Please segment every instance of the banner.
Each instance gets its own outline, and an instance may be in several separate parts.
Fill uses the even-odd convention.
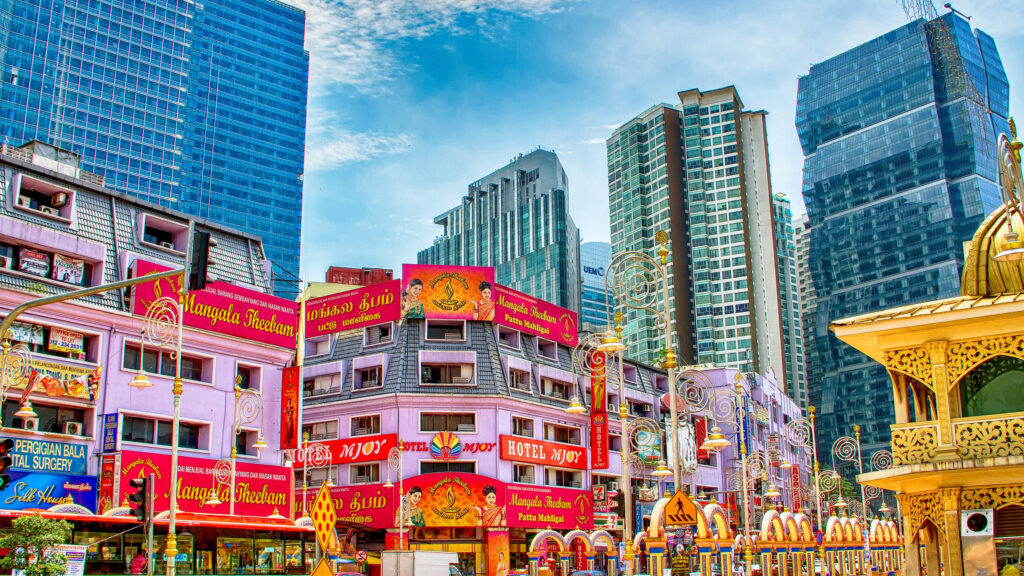
[[[695,439],[695,444],[697,447],[697,457],[699,461],[706,461],[710,459],[710,454],[709,450],[700,448],[705,443],[707,431],[706,425],[707,421],[705,417],[694,417]]]
[[[297,449],[300,435],[299,424],[300,396],[300,367],[295,366],[282,369],[282,386],[280,446],[280,451]]]
[[[235,515],[268,517],[276,510],[280,513],[287,512],[294,482],[292,468],[237,462],[235,478]],[[178,458],[177,504],[182,512],[202,512],[226,514],[229,508],[230,488],[226,482],[217,486],[217,495],[222,504],[210,508],[206,503],[215,484],[213,470],[217,460],[182,456]],[[170,491],[170,454],[131,451],[123,450],[121,454],[120,483],[117,502],[123,501],[131,491],[128,480],[143,477],[151,473],[156,475],[154,506],[156,514],[168,510]]]
[[[494,270],[490,267],[477,267],[405,264],[403,268],[403,289],[401,295],[401,314],[403,318],[460,319],[489,321],[495,318],[494,287]]]
[[[390,450],[397,446],[397,434],[385,434],[383,435],[372,435],[310,443],[325,445],[330,451],[331,457],[330,464],[342,464],[386,460],[389,456]],[[295,453],[295,467],[301,466],[304,462],[303,452],[300,450]]]
[[[385,488],[383,484],[346,486],[335,486],[330,489],[330,496],[335,508],[338,521],[364,525],[365,527],[379,529],[394,527],[394,516],[396,512],[395,497],[398,492],[398,483],[392,488]],[[319,489],[307,489],[303,495],[298,487],[294,505],[294,517],[302,517],[304,500],[306,504],[305,509],[308,515]]]
[[[97,513],[102,514],[119,505],[114,500],[115,495],[119,493],[119,476],[117,472],[120,467],[120,454],[106,454],[101,457],[100,470],[98,508]]]
[[[780,455],[779,437],[778,433],[767,433],[767,449],[770,465],[776,467],[780,465]]]
[[[395,280],[307,301],[305,305],[305,337],[309,338],[398,320],[401,316],[401,280]]]
[[[606,380],[607,358],[606,354],[597,350],[592,350],[590,357],[591,385],[591,414],[607,413],[607,399]]]
[[[55,505],[64,503],[69,495],[73,502],[82,506],[95,514],[97,493],[97,480],[95,476],[89,476],[73,474],[57,474],[41,472],[9,470],[11,483],[0,495],[0,508],[11,510],[24,510],[28,509],[45,510]]]
[[[88,546],[84,545],[58,544],[55,548],[65,555],[66,565],[65,563],[66,571],[64,576],[83,576],[85,571],[85,563],[87,554]]]
[[[10,469],[23,470],[33,472],[53,472],[80,475],[86,474],[87,463],[86,454],[86,445],[36,440],[24,438],[13,438],[14,442],[13,451],[10,455],[11,461]]]
[[[637,446],[637,455],[644,463],[655,464],[662,459],[661,452],[661,441],[659,433],[642,428],[636,431],[635,441]],[[624,436],[623,442],[630,440]],[[685,427],[681,425],[679,428],[681,430]]]
[[[510,435],[499,435],[499,441],[502,459],[555,466],[582,470],[587,470],[586,451],[584,447]]]
[[[791,487],[792,509],[796,511],[800,510],[804,507],[801,472],[801,469],[798,463],[794,463],[791,469]]]
[[[507,489],[509,526],[513,527],[565,529],[581,529],[588,530],[593,528],[593,510],[592,495],[591,491],[555,487],[514,484],[508,484]]]
[[[507,530],[488,530],[485,534],[486,541],[487,561],[487,570],[486,574],[490,575],[505,576],[509,574],[511,565],[510,554],[509,534]],[[585,566],[585,564],[579,564],[579,566]]]
[[[540,336],[571,347],[576,345],[578,341],[577,325],[578,325],[576,313],[498,284],[495,288],[495,297],[497,308],[494,318],[496,323],[516,329],[529,334]]]
[[[608,418],[607,413],[591,413],[591,420],[590,435],[591,445],[591,468],[595,470],[608,469],[610,465],[609,460],[609,441]]]
[[[30,361],[33,371],[29,376],[16,379],[11,383],[11,388],[24,389],[27,393],[31,391],[41,391],[52,397],[67,397],[92,400],[95,390],[92,386],[98,387],[102,367],[87,367],[77,366],[35,358]]]
[[[185,298],[183,323],[188,326],[291,349],[296,347],[298,319],[296,303],[264,293],[239,287],[223,282],[211,282],[203,291],[189,291]],[[161,297],[176,297],[180,289],[180,276],[134,286],[132,314],[144,316],[149,306]],[[135,276],[166,271],[170,268],[138,259],[135,266]]]

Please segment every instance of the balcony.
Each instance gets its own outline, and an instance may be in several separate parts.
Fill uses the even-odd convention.
[[[935,456],[938,445],[939,434],[937,421],[929,421],[922,423],[896,424],[891,426],[893,462],[894,466],[917,464],[935,461]]]
[[[959,459],[966,460],[1018,456],[1024,456],[1024,413],[1011,413],[991,416],[953,419],[953,439]],[[939,451],[939,425],[938,420],[891,425],[893,462],[894,466],[900,466],[948,461],[949,457],[937,458]]]

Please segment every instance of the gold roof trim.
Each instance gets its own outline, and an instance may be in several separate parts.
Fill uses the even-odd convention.
[[[877,321],[925,316],[1001,304],[1017,302],[1024,302],[1024,292],[1000,294],[989,296],[962,296],[901,307],[839,320],[833,322],[831,326],[848,326],[873,323]]]

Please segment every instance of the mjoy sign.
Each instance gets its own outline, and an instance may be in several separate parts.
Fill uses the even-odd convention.
[[[318,443],[326,446],[330,451],[331,457],[330,464],[354,463],[368,461],[377,461],[387,458],[391,449],[397,446],[397,434],[385,434],[326,441]],[[304,454],[302,450],[297,450],[295,454],[297,465],[302,465],[304,461]]]
[[[586,449],[577,446],[507,435],[500,435],[499,440],[501,451],[501,458],[505,460],[543,464],[575,469],[585,470],[587,468]]]

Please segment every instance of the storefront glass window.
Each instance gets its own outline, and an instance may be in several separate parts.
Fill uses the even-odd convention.
[[[281,574],[284,572],[284,542],[281,540],[258,538],[255,541],[255,572],[258,574],[270,574],[268,573]]]
[[[217,566],[216,570],[218,574],[240,574],[253,573],[253,559],[254,555],[253,540],[248,538],[222,538],[217,538]]]

